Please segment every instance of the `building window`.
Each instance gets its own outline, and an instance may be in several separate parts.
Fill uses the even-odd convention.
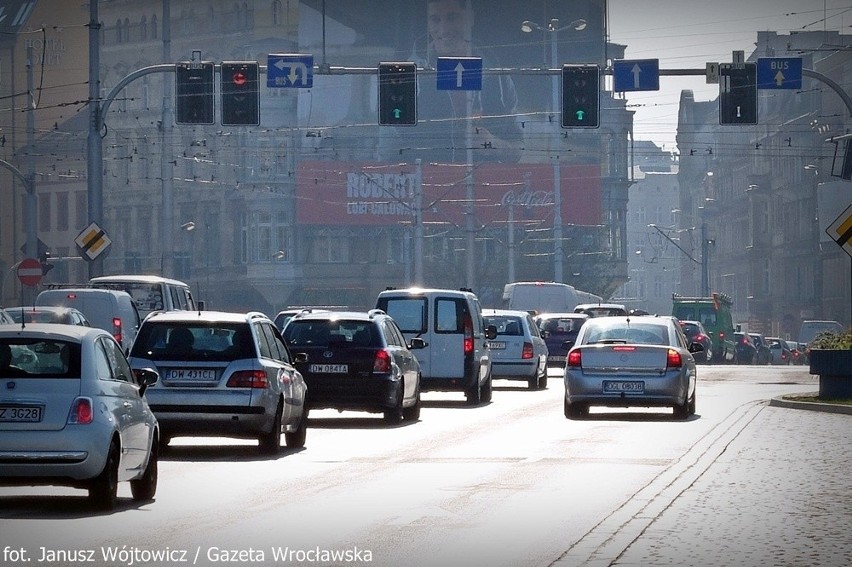
[[[77,191],[75,194],[75,228],[81,230],[87,226],[88,215],[87,204],[87,191]]]
[[[241,263],[264,263],[276,261],[293,262],[293,231],[292,226],[284,212],[274,214],[267,211],[256,211],[245,214],[241,222]],[[218,259],[218,251],[210,249],[209,253]],[[210,221],[217,221],[219,216],[209,216]]]
[[[152,15],[151,20],[151,38],[155,40],[158,38],[158,22],[157,17],[156,15]]]
[[[148,29],[147,18],[143,15],[140,21],[140,40],[145,42],[148,38]]]
[[[123,41],[125,42],[129,42],[130,40],[130,29],[131,27],[130,22],[128,18],[125,18],[123,25],[122,34],[123,32]]]
[[[280,0],[274,0],[272,3],[272,24],[276,26],[282,24],[282,17],[281,10],[282,8]]]
[[[69,201],[69,196],[68,192],[56,192],[57,206],[57,224],[56,229],[60,231],[67,231],[69,227],[69,215],[70,213],[68,205]]]
[[[39,213],[38,226],[40,231],[51,231],[51,209],[50,194],[44,194],[39,196],[38,197],[38,203]]]

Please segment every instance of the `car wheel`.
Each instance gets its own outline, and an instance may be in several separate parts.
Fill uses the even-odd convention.
[[[569,403],[566,398],[564,401],[564,413],[566,418],[573,419],[579,419],[585,417],[588,413],[588,407],[587,405],[575,402],[576,403]]]
[[[93,480],[92,484],[89,488],[89,499],[98,509],[105,510],[111,510],[114,506],[117,498],[119,455],[119,450],[116,442],[112,442],[110,446],[105,465],[103,471]]]
[[[673,407],[674,410],[673,414],[676,419],[687,419],[689,416],[689,398],[685,399],[683,404],[677,404]]]
[[[708,365],[709,364],[713,362],[713,353],[712,349],[708,349],[705,354],[705,361]]]
[[[481,404],[481,389],[479,384],[477,380],[474,385],[465,391],[466,399],[468,405],[475,406]]]
[[[395,405],[393,408],[384,411],[384,421],[389,425],[394,425],[399,423],[403,418],[403,407],[402,407],[404,388],[402,383],[400,386]]]
[[[491,402],[493,390],[492,377],[490,373],[486,381],[482,386],[480,396],[481,402],[486,403]]]
[[[259,438],[259,450],[264,454],[275,454],[280,451],[281,443],[280,443],[282,428],[282,419],[283,411],[282,402],[279,401],[273,422],[270,432],[261,434]]]
[[[416,400],[415,404],[407,408],[403,408],[402,412],[403,414],[403,419],[406,421],[416,421],[420,419],[421,403],[420,393],[419,390],[416,393]]]
[[[155,439],[152,444],[151,451],[147,465],[142,477],[130,481],[130,485],[132,496],[134,500],[152,500],[156,492],[158,476],[158,464],[159,442]]]
[[[168,448],[171,438],[169,435],[164,434],[161,429],[160,434],[158,441],[158,450],[161,452],[165,452]]]
[[[300,448],[305,446],[308,418],[308,413],[309,411],[306,406],[303,406],[303,412],[297,429],[292,432],[285,432],[285,443],[288,448]]]
[[[545,390],[547,387],[548,377],[546,367],[544,372],[540,378],[538,386],[539,391],[540,390]]]
[[[696,412],[696,403],[697,391],[695,391],[690,399],[689,403],[688,404],[688,415],[691,416],[695,414]]]

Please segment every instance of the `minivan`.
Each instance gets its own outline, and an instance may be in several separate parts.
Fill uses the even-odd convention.
[[[152,275],[111,275],[92,278],[89,283],[93,288],[116,289],[129,293],[135,302],[140,316],[144,320],[152,311],[166,311],[187,310],[192,311],[204,308],[197,304],[192,295],[189,285],[181,281]]]
[[[492,395],[492,364],[487,341],[495,338],[497,334],[495,326],[486,328],[477,296],[471,290],[427,289],[420,288],[390,289],[379,292],[376,307],[392,317],[402,332],[407,343],[416,337],[424,339],[426,347],[413,351],[421,365],[421,390],[426,391],[463,391],[469,405],[477,405],[481,402],[490,402]]]
[[[105,330],[113,335],[115,339],[122,347],[124,351],[128,353],[136,336],[140,323],[139,315],[133,300],[129,294],[123,291],[108,289],[80,288],[57,288],[43,291],[36,297],[35,306],[52,306],[74,308],[81,312],[88,320],[91,326]]]

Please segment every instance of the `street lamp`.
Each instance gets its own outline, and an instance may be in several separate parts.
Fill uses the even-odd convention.
[[[554,241],[554,281],[563,283],[563,232],[561,208],[561,175],[559,161],[555,160],[553,164],[554,203],[555,210],[553,227]],[[546,26],[542,26],[532,21],[526,20],[522,22],[521,31],[525,33],[529,33],[536,30],[548,33],[550,40],[551,69],[556,70],[558,65],[557,38],[559,31],[570,30],[581,31],[586,28],[587,22],[583,19],[577,19],[564,26],[559,27],[559,19],[553,18]],[[552,90],[551,113],[555,117],[560,106],[559,97],[559,90],[560,74],[554,73],[552,77]],[[554,140],[558,142],[558,136],[554,136]],[[559,120],[553,120],[554,123],[559,124]]]

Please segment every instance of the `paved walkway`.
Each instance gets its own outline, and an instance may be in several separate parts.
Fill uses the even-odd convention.
[[[768,404],[703,474],[647,527],[619,557],[605,560],[605,564],[623,566],[763,567],[768,566],[841,567],[852,565],[852,415],[797,409]]]

